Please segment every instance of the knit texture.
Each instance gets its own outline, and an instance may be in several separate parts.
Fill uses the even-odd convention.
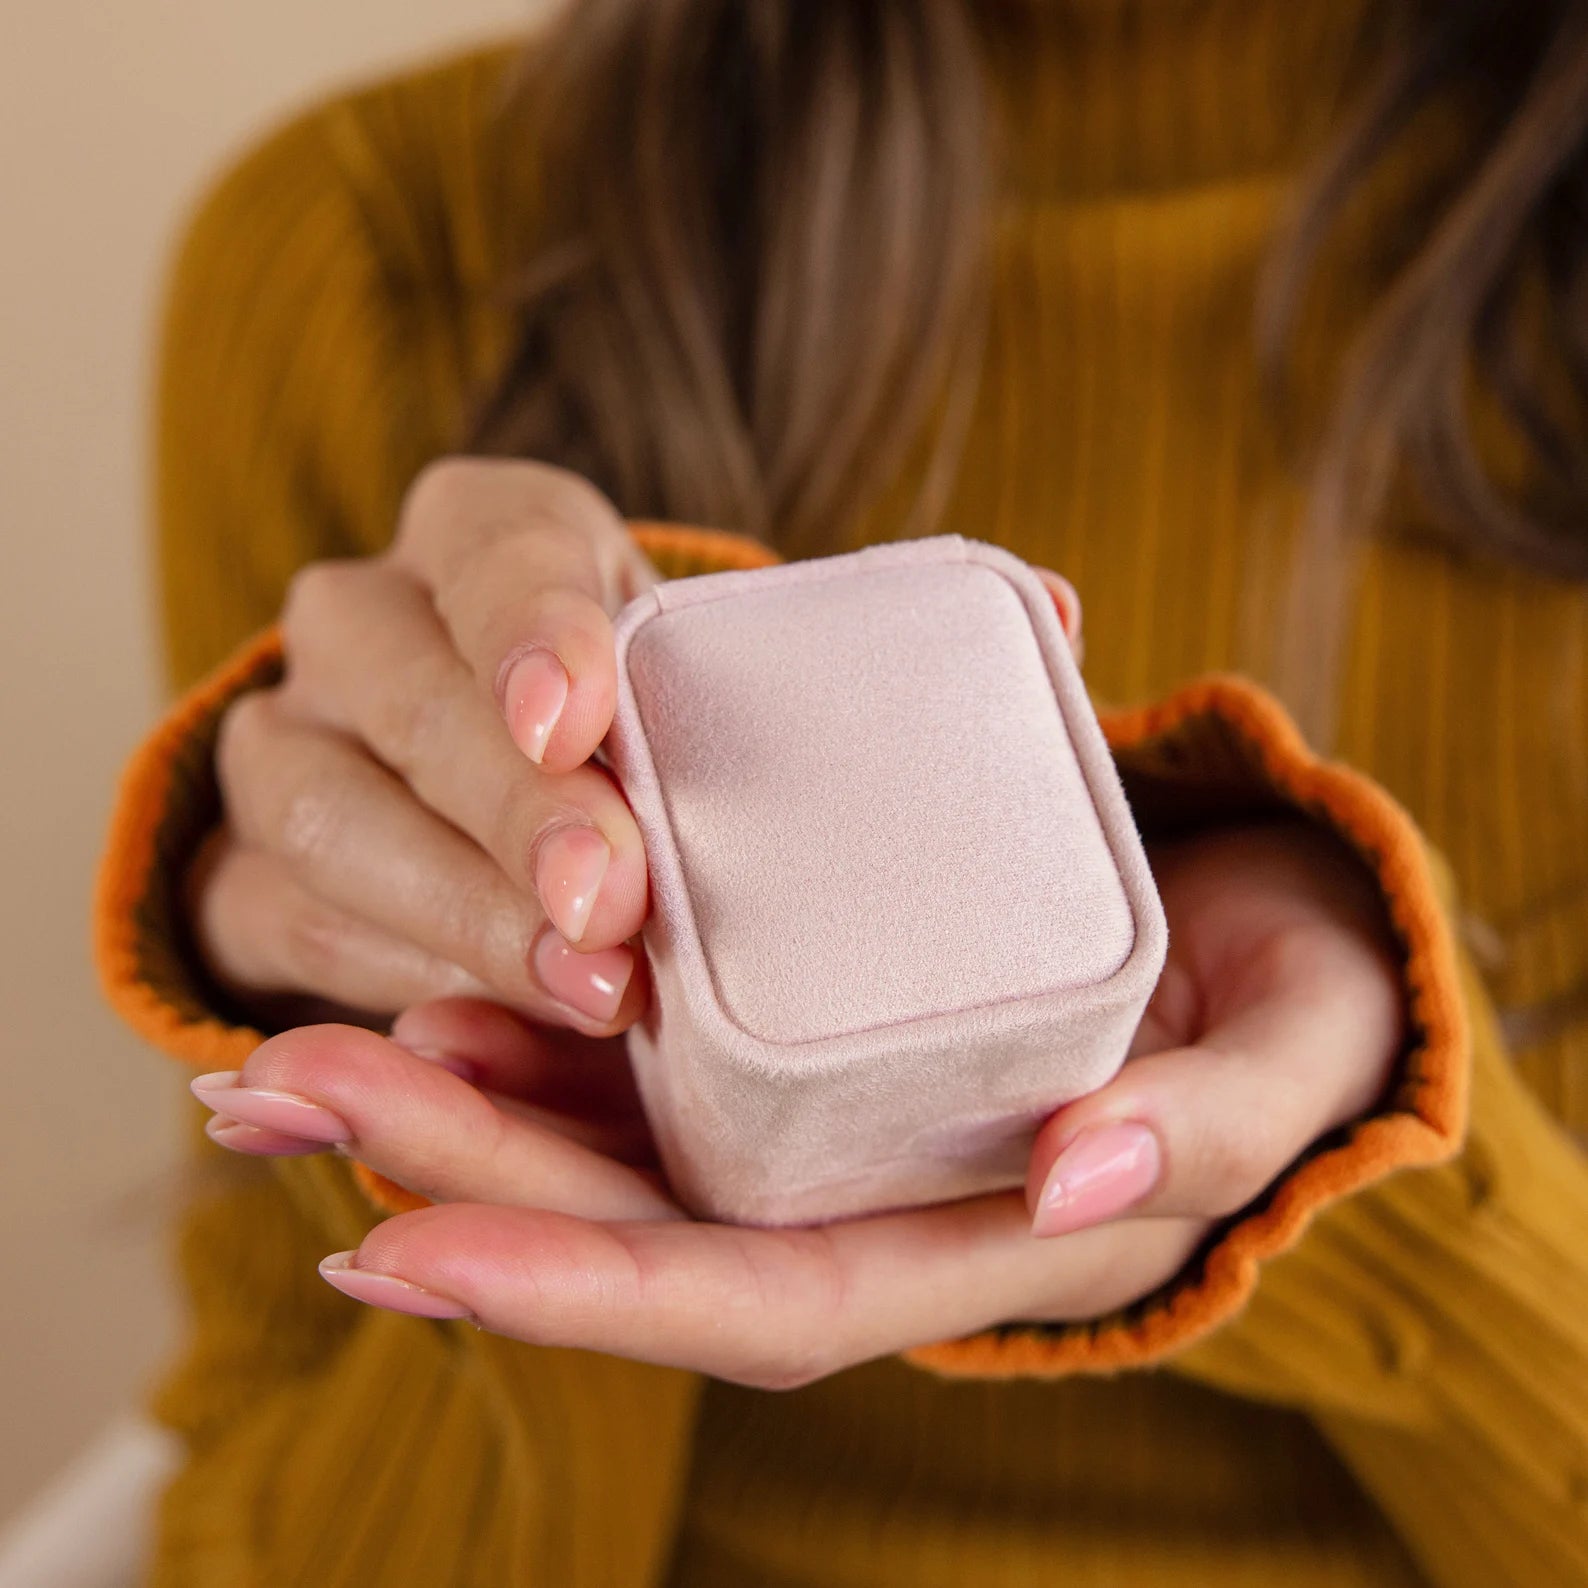
[[[1315,803],[1373,861],[1395,804],[1410,811],[1443,859],[1400,848],[1397,863],[1432,870],[1444,916],[1379,865],[1403,940],[1447,944],[1458,910],[1484,959],[1457,958],[1471,1048],[1471,1128],[1458,1158],[1384,1177],[1419,1132],[1433,1158],[1461,1099],[1409,1051],[1396,1100],[1347,1139],[1322,1144],[1152,1307],[1078,1331],[1010,1326],[776,1396],[582,1352],[541,1350],[356,1308],[317,1280],[315,1260],[360,1238],[375,1211],[340,1159],[240,1168],[199,1194],[181,1232],[191,1343],[162,1383],[157,1408],[193,1450],[164,1507],[156,1584],[632,1584],[938,1588],[1022,1584],[1568,1585],[1588,1577],[1588,1174],[1568,1131],[1588,1125],[1588,601],[1581,590],[1452,558],[1415,536],[1384,542],[1369,558],[1347,650],[1337,767],[1312,758],[1261,693],[1298,495],[1252,373],[1248,324],[1256,274],[1278,207],[1337,104],[1353,7],[1260,0],[1141,6],[1122,0],[1045,0],[1029,48],[997,65],[1001,102],[1023,130],[997,243],[989,357],[945,523],[1069,575],[1087,610],[1087,670],[1129,797],[1144,825]],[[382,83],[308,112],[250,153],[213,189],[187,232],[172,279],[161,375],[159,523],[173,680],[191,686],[271,620],[297,565],[384,546],[406,482],[456,435],[469,391],[505,353],[498,235],[533,199],[534,163],[492,136],[506,48]],[[130,777],[115,865],[108,867],[100,945],[141,1028],[204,1064],[233,1062],[251,1044],[195,982],[170,911],[169,868],[214,812],[200,725],[222,698],[212,691]],[[1334,262],[1309,306],[1302,362],[1337,350],[1363,308],[1361,278]],[[821,552],[898,538],[914,483],[906,479],[854,533]],[[666,573],[708,572],[719,546],[679,541]],[[269,676],[268,647],[243,658],[232,686]],[[1075,1375],[1153,1360],[1161,1371]]]

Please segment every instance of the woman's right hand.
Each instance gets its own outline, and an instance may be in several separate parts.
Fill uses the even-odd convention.
[[[223,719],[216,758],[225,818],[188,875],[189,920],[205,967],[222,989],[268,1029],[340,1012],[383,1022],[408,1005],[448,994],[488,995],[537,1019],[607,1036],[634,1022],[649,996],[631,940],[648,910],[642,839],[618,786],[591,760],[615,709],[616,674],[610,615],[658,577],[610,503],[590,484],[562,470],[526,462],[446,459],[429,466],[408,490],[391,550],[375,559],[310,564],[294,580],[282,618],[286,671],[281,685],[240,696]]]

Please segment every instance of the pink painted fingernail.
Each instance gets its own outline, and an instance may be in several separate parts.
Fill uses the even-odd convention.
[[[387,1310],[429,1319],[460,1319],[472,1317],[470,1310],[449,1298],[389,1274],[353,1266],[358,1252],[351,1250],[331,1254],[318,1265],[319,1274],[336,1289],[358,1301]]]
[[[1132,1207],[1150,1192],[1160,1175],[1161,1155],[1157,1137],[1149,1127],[1135,1122],[1093,1126],[1080,1132],[1058,1156],[1041,1191],[1031,1231],[1036,1237],[1062,1234],[1102,1222]]]
[[[223,1115],[213,1115],[204,1125],[205,1134],[213,1141],[231,1151],[249,1155],[280,1157],[306,1155],[322,1151],[324,1143],[287,1136],[277,1131],[263,1129]]]
[[[541,902],[551,920],[568,941],[577,942],[586,929],[600,885],[610,864],[611,850],[604,837],[593,827],[576,825],[560,828],[548,835],[541,845],[536,864],[536,884]]]
[[[555,653],[543,648],[534,648],[519,657],[508,671],[503,688],[503,708],[512,737],[526,756],[537,765],[542,761],[547,743],[565,706],[569,690],[569,679],[565,669]]]
[[[633,951],[621,946],[586,954],[579,953],[555,930],[543,932],[533,951],[534,968],[544,987],[557,1000],[603,1025],[614,1018],[634,969]]]
[[[288,1092],[237,1086],[241,1071],[222,1071],[202,1075],[190,1082],[190,1089],[204,1106],[243,1123],[328,1145],[353,1140],[353,1130],[334,1112],[306,1098]]]

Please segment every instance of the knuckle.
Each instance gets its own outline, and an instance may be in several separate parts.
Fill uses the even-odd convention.
[[[321,560],[304,565],[294,573],[288,585],[281,612],[281,627],[288,652],[300,647],[307,637],[336,625],[349,582],[358,576],[364,565],[356,561],[348,560]]]
[[[270,813],[269,819],[274,832],[276,848],[289,865],[303,872],[314,872],[320,859],[339,845],[346,826],[340,800],[323,786],[293,786],[281,792]]]
[[[621,523],[617,509],[604,492],[586,478],[565,468],[547,464],[533,464],[540,512],[553,522],[585,532],[613,529]]]
[[[304,758],[281,743],[281,720],[276,690],[240,698],[222,720],[216,750],[216,768],[226,810],[242,835],[280,858],[291,870],[310,871],[339,843],[346,828],[345,797],[332,780],[306,775]]]
[[[522,902],[507,896],[508,885],[498,872],[455,878],[444,901],[438,901],[438,939],[448,960],[477,971],[497,987],[515,994],[530,993],[543,1002],[547,995],[530,969],[528,943],[534,927]]]
[[[404,1176],[434,1201],[469,1200],[471,1188],[478,1192],[482,1174],[499,1176],[501,1183],[523,1186],[525,1169],[514,1119],[472,1090],[456,1099],[446,1119],[446,1128],[424,1136],[409,1135],[402,1145]],[[467,1141],[467,1156],[459,1156],[458,1143]]]
[[[399,544],[408,544],[431,529],[454,522],[477,492],[482,478],[489,471],[490,463],[460,454],[448,454],[429,461],[410,482],[399,511],[396,539]]]
[[[280,948],[283,970],[294,987],[327,990],[340,985],[344,977],[349,951],[349,923],[338,911],[311,899],[291,909],[283,918]],[[295,1061],[297,1073],[302,1071],[304,1061],[301,1056]],[[275,1075],[278,1084],[287,1077]]]
[[[405,774],[429,758],[445,732],[451,708],[451,697],[433,668],[416,664],[410,666],[405,676],[394,679],[369,702],[366,728],[372,750],[391,768]]]
[[[448,530],[488,509],[488,517],[499,519],[503,528],[531,524],[544,528],[575,529],[584,534],[618,531],[623,523],[614,504],[596,485],[575,472],[555,465],[520,459],[489,459],[451,453],[430,461],[413,479],[401,505],[395,539],[399,546],[407,546]]]
[[[760,1243],[744,1242],[739,1249],[743,1272],[740,1292],[756,1318],[786,1320],[784,1332],[769,1356],[759,1356],[749,1368],[757,1388],[779,1391],[801,1388],[827,1377],[844,1365],[837,1351],[847,1294],[844,1271],[823,1231],[788,1231],[774,1258],[765,1254]]]

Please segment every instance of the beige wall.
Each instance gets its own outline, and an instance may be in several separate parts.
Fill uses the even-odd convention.
[[[251,132],[302,95],[455,41],[517,27],[532,0],[278,0],[247,6],[228,0],[61,0],[29,5],[12,0],[0,6],[0,503],[4,558],[0,582],[0,844],[0,1054],[6,1101],[0,1123],[0,1518],[131,1396],[171,1337],[175,1321],[160,1278],[158,1181],[171,1162],[176,1078],[101,1012],[85,956],[86,902],[108,797],[118,765],[155,708],[143,503],[148,335],[151,303],[171,231],[197,183]]]

